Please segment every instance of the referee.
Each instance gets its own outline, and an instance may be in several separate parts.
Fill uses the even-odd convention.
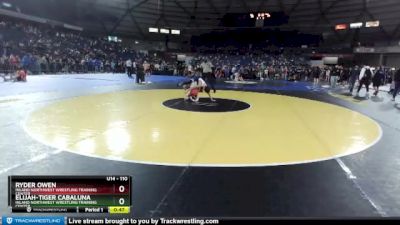
[[[210,60],[206,60],[199,66],[202,68],[203,74],[203,78],[214,92],[215,94],[216,90],[215,87],[216,79],[215,75],[213,73],[213,69],[212,71],[213,66]]]

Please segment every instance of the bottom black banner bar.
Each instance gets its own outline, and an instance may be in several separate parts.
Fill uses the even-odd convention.
[[[188,224],[200,225],[233,224],[300,224],[305,222],[308,224],[354,224],[355,222],[368,223],[370,222],[374,224],[378,222],[388,223],[399,224],[400,219],[392,219],[374,218],[366,219],[368,218],[360,219],[322,219],[298,218],[294,219],[282,218],[239,218],[235,219],[231,218],[218,219],[210,218],[203,219],[203,218],[140,218],[118,217],[100,218],[78,218],[68,217],[66,220],[66,224],[68,225],[87,224],[85,225],[96,224],[135,225],[153,225]]]
[[[276,218],[222,218],[162,218],[135,218],[123,217],[116,215],[105,218],[103,217],[77,217],[51,216],[35,216],[32,215],[28,216],[3,216],[1,220],[1,224],[6,225],[83,225],[89,225],[93,224],[100,225],[163,225],[179,224],[208,225],[233,224],[305,224],[352,224],[359,222],[363,224],[368,223],[374,224],[378,223],[399,224],[400,218],[396,220],[395,218],[374,218],[366,219],[368,218],[358,219],[308,219],[302,218],[298,219]]]

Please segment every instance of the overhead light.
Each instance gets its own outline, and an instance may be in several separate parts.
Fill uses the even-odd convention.
[[[253,13],[250,13],[250,18],[254,18],[255,17]]]
[[[266,18],[270,18],[271,17],[270,13],[266,13],[265,12],[261,13],[258,13],[256,19],[259,20],[264,20]]]
[[[335,30],[346,30],[347,28],[347,24],[338,24],[335,26]]]
[[[118,42],[118,37],[116,36],[108,36],[108,41],[113,42]]]
[[[380,21],[370,21],[366,22],[365,28],[366,27],[379,27],[380,23]]]
[[[363,25],[363,23],[361,22],[357,22],[355,23],[350,23],[350,28],[353,29],[357,29],[362,27]]]
[[[169,29],[161,28],[160,31],[160,33],[169,34],[170,32],[170,30]]]
[[[171,29],[171,34],[180,35],[180,30]]]
[[[149,32],[154,33],[158,33],[159,31],[159,29],[157,28],[149,27]]]
[[[65,28],[74,30],[79,31],[83,31],[83,28],[81,27],[76,26],[67,24],[63,24],[63,28],[64,26]]]
[[[136,39],[135,44],[139,44],[139,40],[138,42]]]
[[[12,6],[12,4],[6,2],[2,2],[2,4],[4,7],[11,8]]]

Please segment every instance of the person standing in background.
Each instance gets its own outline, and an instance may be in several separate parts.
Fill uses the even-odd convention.
[[[359,91],[360,91],[363,85],[365,85],[366,89],[366,97],[369,98],[369,87],[372,75],[372,74],[371,70],[369,66],[365,66],[361,71],[360,73],[359,80],[359,86],[357,92],[357,96],[359,95]]]
[[[288,79],[288,69],[285,65],[285,67],[283,67],[282,72],[282,76],[283,80],[287,81]]]
[[[394,84],[394,88],[392,101],[395,101],[395,99],[397,95],[400,90],[400,69],[398,69],[394,75],[394,80],[393,78]]]
[[[330,82],[331,88],[336,88],[336,87],[338,80],[339,75],[340,77],[340,70],[338,65],[336,65],[333,70],[331,75],[330,76]]]
[[[136,62],[134,61],[133,60],[132,65],[133,73],[136,69]]]
[[[194,74],[193,67],[190,62],[187,67],[188,75],[190,77]]]
[[[143,65],[145,64],[141,64],[140,61],[136,64],[136,82],[137,84],[144,83],[145,81],[145,71]]]
[[[114,60],[112,60],[111,63],[111,72],[114,73],[116,72],[116,64]]]
[[[392,68],[388,73],[388,75],[387,82],[390,83],[390,89],[388,93],[391,95],[393,94],[395,87],[394,76],[396,72],[395,68]]]
[[[385,75],[383,70],[382,67],[379,67],[379,68],[376,72],[372,79],[373,85],[373,87],[375,91],[373,95],[376,96],[377,96],[379,92],[379,88],[382,84],[385,78]]]
[[[354,87],[356,82],[359,78],[360,73],[360,69],[358,65],[355,66],[355,67],[351,69],[350,73],[349,82],[349,91],[351,95],[353,92]]]
[[[314,87],[318,86],[319,82],[320,70],[320,68],[316,66],[312,68],[311,73],[311,74],[313,78],[314,83],[313,84]]]
[[[233,80],[235,79],[235,73],[237,72],[237,68],[236,65],[232,65],[232,67],[230,73],[230,79]]]
[[[216,79],[215,75],[213,73],[213,69],[212,71],[213,65],[210,60],[206,60],[199,66],[201,66],[203,74],[203,78],[210,87],[214,92],[215,94],[216,90],[215,87]]]
[[[262,62],[259,67],[259,73],[260,81],[263,81],[265,78],[265,71],[266,67],[264,63]]]
[[[150,76],[151,72],[150,64],[145,60],[143,64],[144,72],[146,76]]]
[[[129,59],[125,62],[125,65],[127,72],[129,78],[132,78],[133,69],[132,66],[133,66],[132,61],[133,60]]]
[[[330,80],[331,70],[329,66],[328,65],[325,69],[325,80],[330,83]]]
[[[229,78],[230,72],[229,66],[228,65],[224,65],[223,67],[224,75],[224,79],[225,79]]]
[[[345,86],[347,83],[349,79],[350,75],[350,68],[346,67],[342,67],[341,70],[341,75],[340,82],[342,86]]]

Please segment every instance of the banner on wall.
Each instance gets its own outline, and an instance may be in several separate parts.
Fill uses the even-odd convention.
[[[338,57],[323,57],[323,64],[328,65],[333,65],[338,64]]]

